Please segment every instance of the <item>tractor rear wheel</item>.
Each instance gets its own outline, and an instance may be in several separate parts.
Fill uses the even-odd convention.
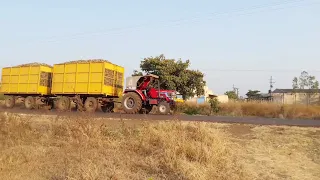
[[[95,112],[97,110],[98,106],[98,102],[96,98],[92,97],[87,97],[89,98],[86,98],[84,105],[86,112]]]
[[[27,109],[33,109],[35,106],[35,98],[31,96],[27,96],[29,97],[26,97],[24,101],[25,107]]]
[[[60,97],[57,102],[56,105],[57,109],[61,111],[66,111],[70,109],[71,103],[69,98],[64,96],[62,97]]]
[[[122,106],[124,111],[129,114],[135,114],[139,112],[141,110],[142,106],[142,100],[138,94],[134,92],[129,92],[125,94],[122,100]]]
[[[158,113],[162,115],[166,115],[170,113],[170,107],[169,103],[165,101],[161,101],[158,105]]]
[[[14,96],[5,96],[5,106],[8,108],[13,108],[15,104],[15,100]]]

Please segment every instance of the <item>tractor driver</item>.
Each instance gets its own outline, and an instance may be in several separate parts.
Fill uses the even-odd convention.
[[[137,83],[137,88],[142,90],[146,88],[147,77],[142,77],[144,78],[140,78]]]
[[[154,79],[152,77],[148,77],[146,76],[144,77],[139,79],[137,83],[137,89],[149,91],[150,89],[151,87],[152,89],[152,83]]]
[[[149,97],[153,98],[157,98],[158,97],[158,93],[155,87],[155,84],[156,80],[152,77],[151,76],[149,82],[146,87],[146,92],[149,96]]]
[[[146,88],[148,92],[149,89],[150,91],[150,88],[154,87],[152,86],[154,79],[155,78],[150,77],[149,83],[148,83]]]
[[[145,77],[139,79],[139,81],[137,83],[137,89],[139,89],[143,91],[145,91],[146,95],[148,94],[150,97],[152,93],[153,98],[154,97],[156,93],[154,92],[155,90],[153,86],[155,79],[152,77],[145,76]]]

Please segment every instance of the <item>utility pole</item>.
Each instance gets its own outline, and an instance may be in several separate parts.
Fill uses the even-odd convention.
[[[238,99],[239,97],[239,88],[236,88],[233,83],[233,91],[236,93],[237,97]]]
[[[269,92],[271,99],[272,97],[272,91],[273,85],[275,82],[274,83],[273,78],[271,75],[269,83],[270,84],[269,87],[270,87]]]

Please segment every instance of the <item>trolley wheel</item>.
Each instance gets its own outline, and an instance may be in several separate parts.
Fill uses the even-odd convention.
[[[87,97],[89,98],[86,98],[84,105],[86,111],[89,112],[95,112],[97,110],[98,106],[98,102],[96,98],[92,97]]]
[[[9,108],[13,108],[15,104],[15,97],[13,96],[5,96],[5,107]]]
[[[31,96],[27,96],[29,97],[26,97],[24,101],[25,107],[27,109],[33,109],[35,106],[35,98]]]
[[[64,97],[60,97],[57,102],[56,105],[57,109],[61,111],[66,111],[70,109],[71,103],[69,97],[62,96]]]

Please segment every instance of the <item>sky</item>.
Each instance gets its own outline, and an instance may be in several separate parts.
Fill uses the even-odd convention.
[[[269,88],[269,80],[272,75],[275,82],[274,88],[291,88],[293,76],[299,76],[302,70],[306,70],[320,80],[320,0],[262,0],[258,1],[250,0],[237,1],[233,0],[218,1],[214,0],[185,1],[179,0],[172,1],[166,0],[151,2],[146,0],[98,1],[71,0],[65,1],[16,0],[8,1],[0,0],[0,68],[24,63],[37,62],[52,64],[73,60],[98,58],[108,60],[125,68],[125,75],[130,76],[134,69],[139,69],[140,62],[143,58],[163,54],[168,58],[191,60],[191,69],[197,69],[205,73],[205,79],[209,88],[216,94],[222,94],[226,91],[232,90],[233,85],[238,88],[240,95],[244,95],[249,89],[267,92]]]

